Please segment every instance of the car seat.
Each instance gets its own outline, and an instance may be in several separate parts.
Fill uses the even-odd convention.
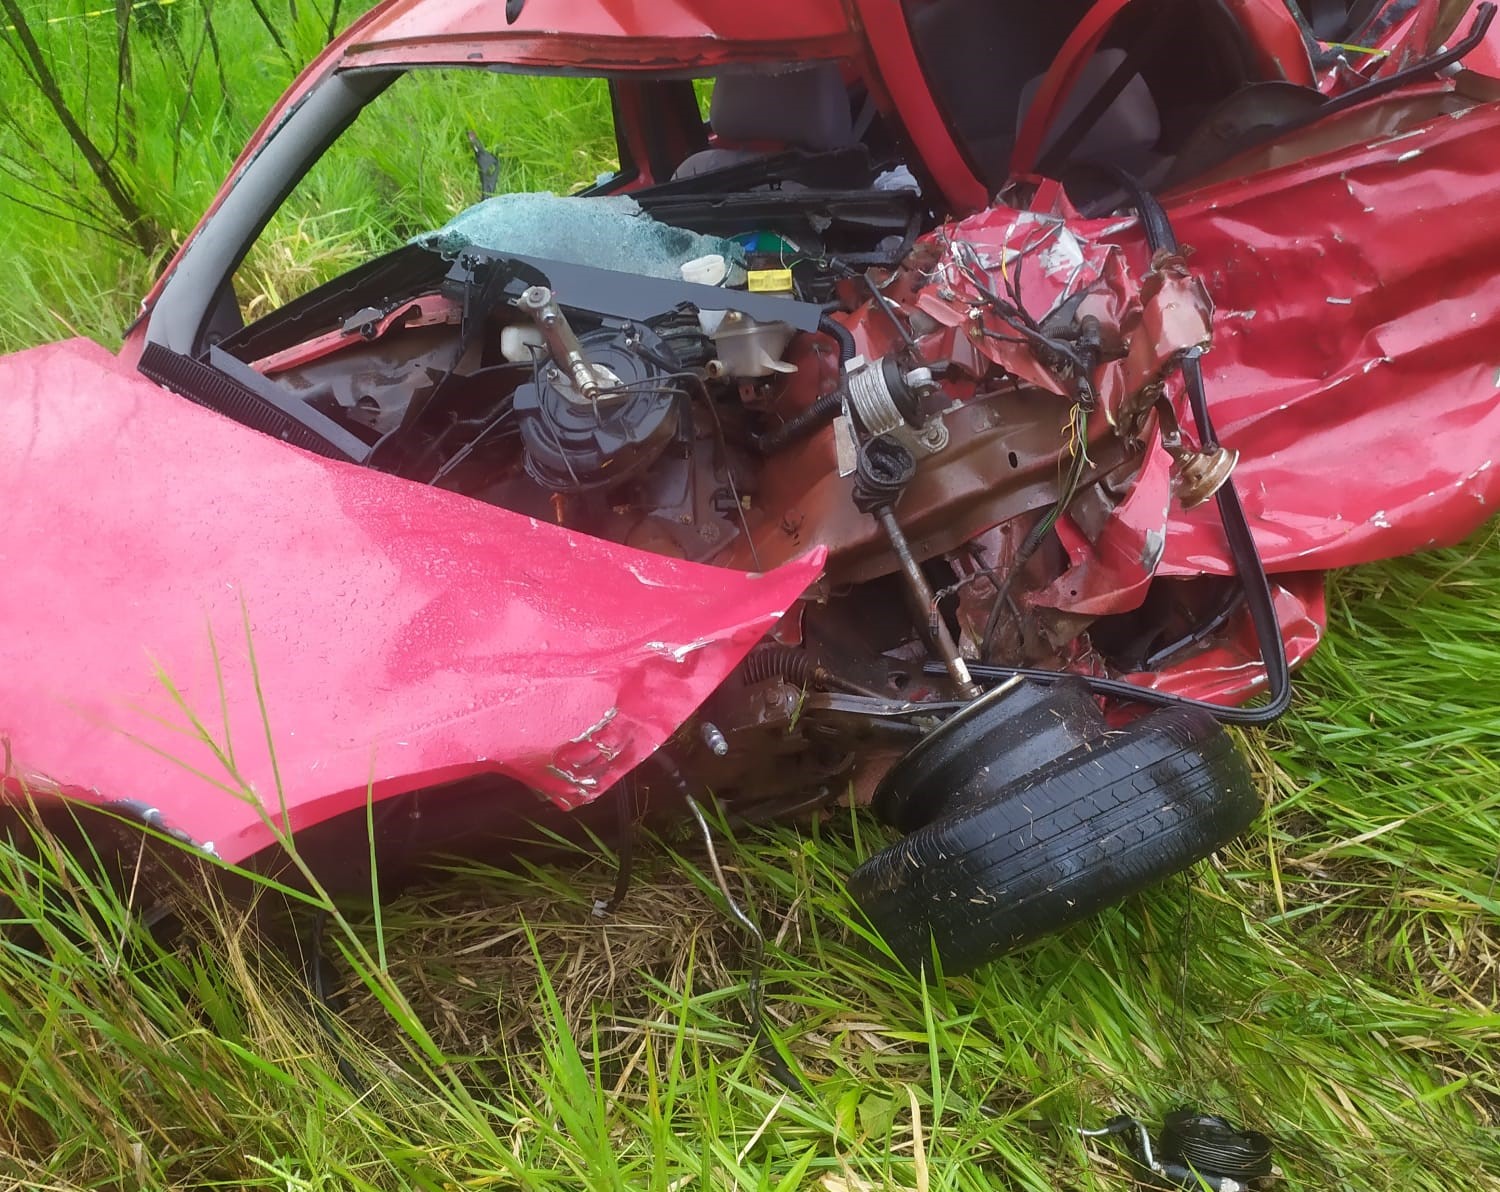
[[[1045,72],[1090,4],[1090,0],[1056,0],[1052,3],[990,2],[983,0],[907,0],[913,37],[928,69],[933,88],[982,178],[996,186],[1006,178],[1018,130]],[[1074,149],[1077,155],[1145,172],[1155,163],[1153,149],[1162,132],[1159,112],[1146,82],[1136,74]],[[1125,51],[1107,47],[1090,58],[1052,131],[1054,137],[1091,99],[1125,59]]]
[[[720,144],[687,157],[673,175],[682,178],[733,165],[777,150],[792,149],[820,152],[849,147],[858,141],[849,95],[840,67],[834,63],[819,63],[811,66],[772,72],[737,72],[724,74],[716,81],[710,105],[709,124]]]

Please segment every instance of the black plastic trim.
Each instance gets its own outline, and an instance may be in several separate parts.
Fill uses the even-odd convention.
[[[208,363],[179,353],[154,342],[146,344],[137,369],[157,384],[250,428],[323,456],[361,464],[370,456],[371,446],[309,405],[286,393],[242,362],[218,348],[210,349]]]

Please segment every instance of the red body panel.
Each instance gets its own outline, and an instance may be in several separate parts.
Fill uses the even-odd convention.
[[[1486,520],[1500,503],[1500,364],[1493,352],[1500,301],[1500,194],[1491,171],[1500,157],[1500,106],[1486,105],[1438,118],[1416,130],[1200,192],[1173,207],[1174,221],[1217,305],[1214,347],[1203,360],[1220,436],[1243,453],[1235,478],[1268,568],[1273,572],[1345,566],[1455,542]],[[1173,518],[1163,568],[1182,573],[1224,570],[1222,536],[1210,510]]]
[[[238,862],[272,841],[259,811],[215,784],[236,784],[191,732],[164,679],[222,743],[220,677],[237,769],[274,814],[278,773],[294,829],[363,805],[370,786],[377,798],[485,772],[505,772],[568,807],[592,799],[671,736],[820,572],[818,555],[760,577],[673,561],[588,538],[455,495],[305,454],[160,390],[96,345],[73,340],[0,360],[0,443],[8,444],[0,491],[8,522],[0,548],[0,708],[15,787],[107,803],[128,799],[160,809],[162,825]],[[273,770],[250,664],[246,617],[276,752]]]
[[[377,46],[385,50],[402,43],[448,39],[481,39],[494,46],[540,37],[552,39],[550,61],[555,65],[566,48],[562,41],[608,42],[625,40],[638,49],[653,42],[674,43],[697,41],[722,42],[724,56],[737,55],[758,43],[844,38],[853,30],[842,0],[764,0],[754,5],[705,0],[527,0],[513,23],[502,19],[494,0],[446,0],[438,6],[427,0],[400,0],[380,7],[353,42],[355,47]],[[634,66],[649,68],[638,53]]]
[[[1500,505],[1500,372],[1491,349],[1500,302],[1500,200],[1489,165],[1500,158],[1500,104],[1442,115],[1404,132],[1191,193],[1168,205],[1175,231],[1215,307],[1212,343],[1202,362],[1220,440],[1241,452],[1234,478],[1268,572],[1292,574],[1278,599],[1290,659],[1305,659],[1321,636],[1322,600],[1309,573],[1455,543],[1486,521]],[[1058,532],[1073,565],[1034,599],[1039,605],[1086,617],[1137,608],[1153,576],[1228,575],[1234,571],[1213,502],[1186,513],[1170,498],[1170,457],[1155,443],[1102,536],[1092,543],[1064,518]],[[1083,220],[1072,216],[1051,260],[1032,268],[1026,289],[1038,312],[1082,289],[1128,329],[1136,284],[1153,267],[1138,220]],[[1140,678],[1160,688],[1211,700],[1244,700],[1264,684],[1246,619],[1236,648],[1198,655],[1183,669]],[[964,242],[990,262],[1039,237],[1037,216],[998,206],[942,229],[938,240]],[[1190,346],[1199,324],[1188,304],[1175,297],[1174,334],[1164,338],[1161,314],[1142,320],[1158,360]],[[967,323],[973,300],[960,278],[923,293],[922,309],[950,327]],[[1022,348],[986,339],[978,349],[1034,384],[1056,387]],[[1140,389],[1144,374],[1121,386],[1113,379],[1131,367],[1135,353],[1095,379],[1103,402]],[[1128,273],[1104,255],[1110,244],[1125,251]]]
[[[1489,349],[1500,304],[1500,197],[1489,169],[1500,156],[1500,104],[1438,116],[1414,129],[1188,194],[1168,205],[1175,230],[1216,308],[1212,344],[1203,361],[1216,426],[1222,441],[1242,453],[1235,479],[1268,571],[1276,573],[1347,566],[1456,542],[1485,521],[1500,503],[1500,368]],[[1133,608],[1150,574],[1138,545],[1150,535],[1166,544],[1154,571],[1163,575],[1229,574],[1232,570],[1212,503],[1185,514],[1167,498],[1168,455],[1157,446],[1097,548],[1063,530],[1076,566],[1057,581],[1043,603],[1087,616]],[[1105,243],[1125,248],[1134,276],[1144,276],[1151,263],[1137,220],[1068,220],[1085,265],[1098,262]],[[1022,213],[998,206],[942,232],[991,254],[1035,236]],[[1048,306],[1058,276],[1081,288],[1093,275],[1065,260],[1054,277],[1031,281],[1039,309]],[[970,300],[960,285],[952,302],[927,291],[923,307],[954,326],[964,321]],[[1014,373],[1045,385],[1011,346],[987,342],[983,349]]]

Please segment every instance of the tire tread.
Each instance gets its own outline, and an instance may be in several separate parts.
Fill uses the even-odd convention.
[[[871,858],[850,876],[850,892],[905,965],[915,969],[927,959],[932,941],[947,972],[963,972],[1118,901],[1205,857],[1240,833],[1258,814],[1260,804],[1243,757],[1229,736],[1207,714],[1191,709],[1164,709],[1057,760],[1006,788],[985,804],[958,808]]]

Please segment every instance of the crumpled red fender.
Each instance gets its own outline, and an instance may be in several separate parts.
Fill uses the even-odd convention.
[[[2,792],[10,798],[67,796],[119,808],[234,862],[273,842],[266,815],[297,830],[396,794],[477,775],[504,774],[569,808],[595,799],[676,731],[822,571],[821,551],[760,576],[701,566],[628,549],[457,495],[297,450],[161,390],[92,342],[68,341],[0,359],[0,505],[7,513],[0,549],[0,729],[9,766]],[[235,774],[193,728],[191,717],[232,760]]]

